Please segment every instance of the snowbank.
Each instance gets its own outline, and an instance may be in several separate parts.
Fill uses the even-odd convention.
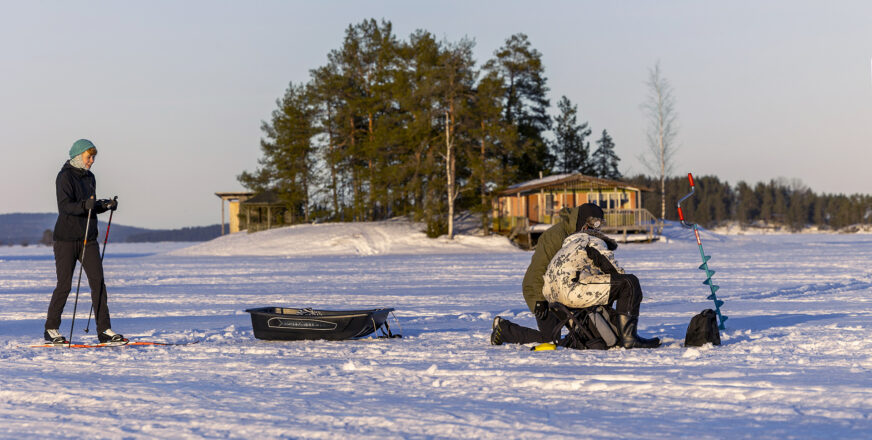
[[[422,232],[423,226],[403,220],[390,220],[378,222],[336,223],[298,225],[254,233],[239,233],[223,236],[210,241],[170,252],[169,255],[182,256],[317,256],[372,255],[441,254],[502,252],[515,252],[519,250],[504,237],[500,236],[485,237],[472,235],[456,235],[453,241],[444,236],[431,240]]]

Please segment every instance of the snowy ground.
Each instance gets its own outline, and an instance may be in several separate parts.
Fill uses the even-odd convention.
[[[0,255],[0,437],[5,438],[501,438],[872,438],[872,301],[872,235],[821,234],[746,236],[702,235],[729,319],[721,347],[683,348],[682,341],[690,316],[710,306],[696,244],[687,233],[671,227],[666,243],[622,245],[616,252],[621,265],[639,276],[646,292],[640,334],[662,336],[666,344],[654,350],[571,351],[532,352],[525,346],[489,346],[488,337],[494,315],[533,325],[520,293],[521,278],[531,255],[497,241],[464,236],[460,244],[431,241],[407,227],[374,224],[343,227],[320,225],[228,237],[182,250],[176,245],[110,244],[105,261],[114,329],[131,337],[167,341],[201,341],[198,345],[81,350],[27,348],[41,339],[44,314],[55,279],[51,249],[43,247],[2,247]],[[271,305],[336,309],[396,307],[404,338],[391,340],[276,342],[255,340],[245,308]],[[89,304],[87,293],[80,298],[76,339],[95,340],[82,332]],[[69,331],[72,295],[61,330]]]

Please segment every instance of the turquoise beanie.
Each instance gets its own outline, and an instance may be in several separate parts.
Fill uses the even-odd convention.
[[[80,155],[86,151],[92,148],[96,148],[93,143],[89,140],[85,139],[80,139],[75,141],[71,148],[69,153],[71,159],[75,158],[75,157]]]

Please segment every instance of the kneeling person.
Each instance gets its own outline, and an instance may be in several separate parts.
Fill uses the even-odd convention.
[[[548,313],[548,302],[556,302],[571,308],[580,308],[617,303],[615,308],[619,315],[616,323],[624,348],[651,348],[659,346],[660,342],[658,338],[648,339],[638,337],[636,330],[642,293],[638,278],[625,272],[614,259],[613,251],[617,248],[617,243],[598,230],[604,218],[603,210],[595,204],[587,203],[561,213],[561,221],[544,233],[537,246],[524,280],[524,296],[536,317],[538,330],[526,328],[497,316],[494,320],[491,344],[542,342],[550,341],[559,322],[553,313]]]

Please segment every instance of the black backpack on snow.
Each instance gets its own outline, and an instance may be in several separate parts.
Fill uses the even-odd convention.
[[[711,343],[714,345],[721,345],[717,316],[714,310],[710,309],[706,309],[693,317],[687,329],[685,341],[685,346],[701,346],[707,343]]]
[[[620,342],[617,329],[611,320],[616,316],[616,312],[608,306],[595,306],[581,309],[571,308],[559,303],[549,303],[550,312],[555,314],[560,323],[555,328],[552,340],[556,345],[568,348],[579,349],[593,349],[606,350],[616,345]],[[561,336],[563,327],[569,331],[566,336]]]

